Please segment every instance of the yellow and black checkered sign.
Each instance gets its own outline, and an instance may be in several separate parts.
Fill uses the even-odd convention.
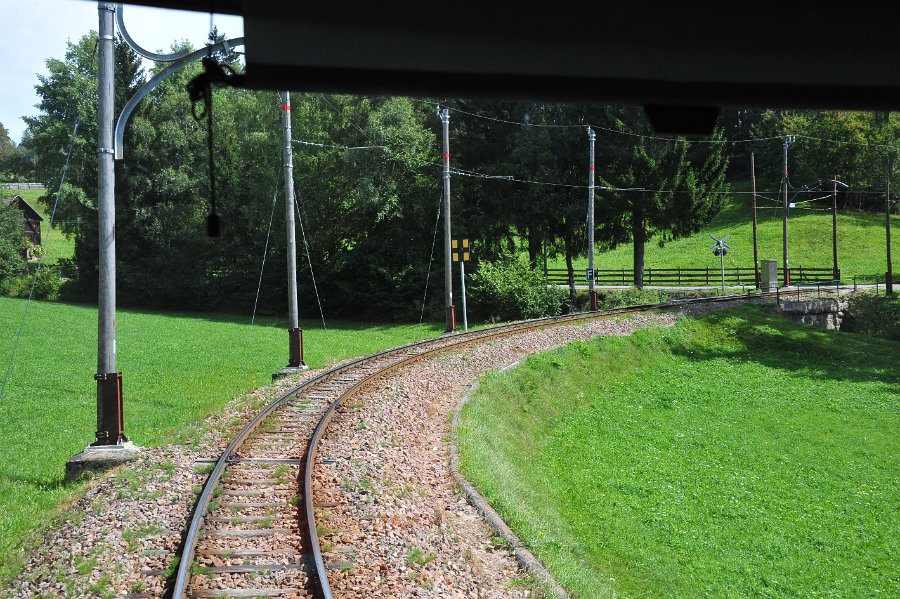
[[[458,262],[462,261],[466,262],[470,261],[470,246],[469,239],[454,239],[451,241],[452,253],[452,262]]]

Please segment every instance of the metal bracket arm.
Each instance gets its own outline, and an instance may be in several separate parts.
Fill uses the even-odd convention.
[[[124,156],[124,130],[132,113],[140,102],[163,81],[186,64],[205,57],[211,52],[215,52],[219,50],[228,52],[232,47],[244,45],[244,37],[221,41],[211,47],[206,47],[184,55],[150,79],[126,104],[117,120],[114,134],[115,158],[120,161]]]

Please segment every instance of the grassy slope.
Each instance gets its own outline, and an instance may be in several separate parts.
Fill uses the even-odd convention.
[[[19,195],[40,213],[45,219],[41,226],[43,240],[45,247],[45,253],[48,263],[54,263],[62,258],[71,258],[74,254],[74,238],[67,238],[57,229],[51,229],[49,223],[52,206],[52,201],[48,207],[41,199],[48,191],[38,189],[32,190],[26,189],[0,189],[0,197]]]
[[[6,392],[0,406],[0,581],[14,571],[18,549],[31,530],[39,526],[74,488],[62,483],[65,461],[93,440],[96,423],[95,383],[92,378],[96,368],[96,312],[94,308],[46,302],[32,302]],[[269,382],[271,373],[287,363],[287,326],[269,319],[251,328],[246,319],[225,316],[172,315],[127,311],[118,311],[118,368],[124,372],[125,430],[138,445],[156,445],[189,438],[199,420],[222,407],[234,395]],[[331,321],[327,333],[313,322],[304,323],[305,360],[313,369],[346,358],[436,335],[440,329],[429,325],[391,326]],[[4,373],[26,302],[0,297],[0,359]]]
[[[642,596],[895,596],[900,594],[900,436],[900,343],[802,327],[749,308],[682,322],[672,330],[642,330],[631,338],[607,338],[534,357],[512,372],[489,376],[463,414],[460,436],[464,470],[575,597]]]
[[[708,235],[720,237],[731,234],[729,244],[732,248],[726,257],[726,267],[753,267],[752,214],[750,197],[742,194],[733,198],[701,233],[660,246],[656,241],[647,242],[645,261],[648,267],[719,268],[719,259],[708,249],[713,242]],[[844,279],[850,280],[854,274],[885,273],[886,265],[884,214],[851,212],[838,212],[839,265]],[[832,264],[832,224],[830,212],[798,211],[791,212],[789,223],[789,261],[794,266],[830,268]],[[759,260],[772,259],[781,262],[782,250],[782,223],[780,210],[760,209],[758,213],[759,229]],[[633,262],[633,244],[624,244],[611,251],[596,254],[595,263],[599,269],[631,269]],[[900,234],[900,215],[892,215],[893,264],[895,273],[900,267],[900,251],[896,248]],[[565,268],[564,257],[553,259],[548,265],[552,268]],[[576,271],[582,272],[587,265],[587,258],[576,259]],[[772,204],[760,201],[759,206]],[[825,201],[822,208],[831,206]]]

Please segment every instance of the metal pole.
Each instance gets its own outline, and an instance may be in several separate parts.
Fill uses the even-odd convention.
[[[783,285],[788,286],[791,284],[788,256],[788,211],[789,207],[788,192],[788,148],[790,144],[790,136],[785,138],[783,149],[784,166],[783,183],[784,190],[783,203],[783,267],[784,271],[783,278]]]
[[[299,325],[296,265],[295,208],[292,149],[291,116],[290,95],[288,91],[281,92],[282,106],[283,144],[283,158],[287,253],[288,300],[289,318],[289,360],[288,367],[304,367],[303,358],[302,330]]]
[[[464,252],[463,248],[460,248],[460,266],[461,288],[461,293],[463,316],[464,331],[468,331],[467,316],[466,291],[465,286],[465,262],[462,258]]]
[[[752,217],[753,239],[754,273],[756,288],[759,289],[761,284],[759,266],[758,243],[758,229],[757,206],[756,188],[755,165],[755,155],[751,152],[751,171],[752,193]]]
[[[444,258],[445,282],[446,328],[446,332],[455,332],[455,309],[453,303],[452,280],[451,237],[450,188],[450,164],[449,141],[449,110],[445,108],[440,112],[443,134],[443,190],[444,238],[445,254]]]
[[[721,286],[723,293],[725,289],[725,275],[724,260],[724,256],[725,252],[723,248],[720,254],[721,278]]]
[[[596,135],[592,128],[590,126],[587,130],[590,150],[589,167],[589,184],[588,186],[589,192],[587,234],[588,248],[588,267],[591,273],[591,277],[589,281],[589,293],[591,310],[596,311],[598,308],[598,302],[597,293],[595,289],[595,281],[596,277],[594,259],[594,239],[595,233],[594,229],[595,163],[595,145]]]
[[[890,155],[886,162],[886,191],[885,214],[886,238],[887,269],[885,280],[885,290],[887,296],[893,294],[891,236],[891,214],[890,185],[891,163]]]
[[[98,5],[99,21],[98,134],[98,222],[99,234],[98,337],[97,386],[97,428],[95,446],[106,445],[116,445],[126,441],[122,416],[121,373],[116,372],[116,343],[115,236],[115,188],[113,131],[114,109],[114,4],[101,1]]]
[[[833,241],[833,277],[836,281],[840,281],[840,274],[838,257],[837,214],[837,175],[835,175],[833,181],[832,208]]]

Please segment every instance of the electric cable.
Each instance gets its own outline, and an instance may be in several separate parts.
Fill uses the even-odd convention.
[[[295,210],[297,214],[305,249],[315,294],[319,308],[323,326],[323,329],[327,331],[323,308],[317,287],[311,260],[311,254],[305,233],[305,229],[303,224],[303,220],[299,206],[299,202],[295,202]],[[295,194],[299,197],[300,197],[300,194]]]
[[[389,151],[389,147],[380,145],[360,146],[356,146],[352,147],[311,142],[298,140],[291,140],[296,144],[332,149],[349,150],[382,149]]]
[[[806,200],[802,200],[794,203],[799,204],[813,202],[825,199],[830,199],[833,197],[831,193],[827,195],[818,197],[819,198],[814,198]]]
[[[634,133],[588,123],[578,124],[547,124],[516,121],[481,115],[460,109],[447,106],[448,110],[480,119],[507,124],[526,127],[560,129],[583,128],[590,127],[594,129],[628,137],[668,142],[688,141],[689,143],[726,144],[751,143],[781,139],[780,135],[760,138],[750,138],[735,140],[688,140],[684,138],[660,136]]]
[[[29,293],[18,329],[0,391],[0,401],[2,401],[12,369],[19,344],[33,296],[38,276],[43,266],[43,261],[37,263],[37,267],[33,275]],[[80,112],[77,112],[62,171],[59,185],[50,215],[50,230],[41,239],[42,256],[49,234],[53,228],[55,215],[64,183],[80,121]]]
[[[517,178],[509,175],[494,175],[457,167],[450,170],[451,174],[473,178],[508,181],[523,184],[580,189],[588,189],[588,185],[577,185]],[[545,125],[508,120],[480,115],[459,109],[448,107],[449,110],[487,120],[510,124],[538,127],[569,128],[583,128],[589,125]],[[619,192],[641,192],[679,194],[694,193],[688,190],[672,190],[650,189],[642,187],[622,187],[595,185],[596,190]],[[349,147],[307,142],[296,142],[305,144],[342,149],[357,149],[382,148],[389,154],[397,154],[391,147],[382,145],[370,146]],[[679,139],[628,133],[591,125],[592,128],[620,133],[626,135],[671,141],[679,141]],[[751,195],[751,191],[717,191],[705,193],[709,195]],[[798,188],[790,184],[788,178],[789,189],[797,193],[815,193],[822,192],[805,186]],[[732,143],[779,140],[783,137],[766,137],[753,139],[738,140]],[[342,111],[323,95],[322,99],[339,115],[344,116]],[[372,142],[371,137],[357,125],[353,122],[349,123]],[[879,194],[884,192],[860,190],[853,192],[859,194]],[[428,165],[443,168],[443,164],[432,162]],[[724,140],[706,140],[710,143],[724,143]],[[426,101],[411,99],[422,103]],[[698,143],[695,139],[689,143]],[[776,193],[781,193],[782,188]]]
[[[423,295],[422,306],[419,323],[421,324],[423,321],[430,276],[431,267],[433,262],[434,251],[436,244],[436,238],[438,230],[443,201],[443,189],[441,195],[438,207],[433,236],[433,240],[426,277],[425,291]]]
[[[431,265],[432,265],[438,225],[440,220],[441,206],[439,205],[430,257],[428,262],[425,288],[423,296],[423,301],[422,310],[420,314],[420,324],[422,323],[430,278]],[[344,117],[343,111],[337,106],[323,93],[321,97],[330,108],[340,116]],[[375,144],[375,140],[354,122],[349,121],[351,125],[359,131],[370,143]],[[419,174],[401,162],[401,167],[415,177]],[[389,155],[393,154],[390,147],[384,146]],[[429,163],[429,166],[444,166],[437,163]],[[441,192],[441,203],[443,200],[443,189]]]
[[[898,145],[885,144],[870,142],[859,142],[836,140],[798,134],[794,136],[799,139],[806,139],[826,143],[830,143],[846,145],[854,145],[866,147],[876,147],[894,150],[898,149]]]
[[[278,195],[278,184],[277,177],[274,191],[269,223],[264,249],[261,268],[259,277],[257,290],[251,320],[251,326],[254,324],[258,303],[267,255],[270,236],[272,228],[273,219]]]

